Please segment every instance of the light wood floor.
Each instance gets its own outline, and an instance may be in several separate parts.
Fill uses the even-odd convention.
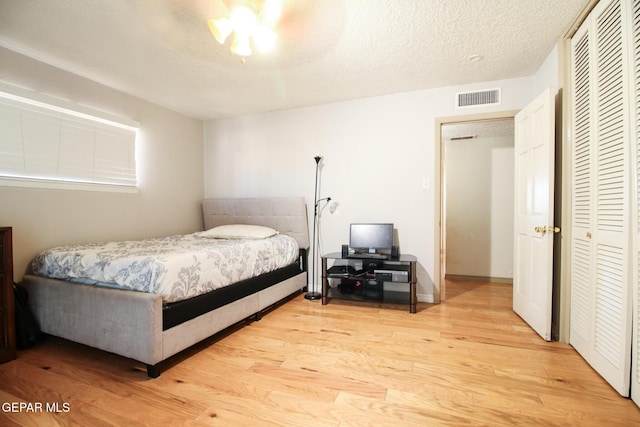
[[[0,366],[0,425],[93,425],[338,426],[512,426],[621,426],[640,425],[640,409],[630,400],[620,397],[567,345],[543,342],[511,309],[511,285],[466,282],[448,282],[448,301],[442,305],[419,304],[418,313],[411,315],[405,307],[366,305],[335,301],[325,306],[299,296],[264,316],[262,320],[207,341],[172,360],[158,379],[147,379],[143,364],[51,337],[34,349],[18,352],[18,359]],[[8,405],[22,403],[43,404],[42,412],[13,412]],[[46,412],[46,404],[57,403],[60,413]]]

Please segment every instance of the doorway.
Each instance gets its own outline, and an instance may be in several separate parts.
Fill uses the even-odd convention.
[[[440,181],[436,188],[437,215],[436,248],[440,256],[436,266],[438,284],[434,290],[436,301],[443,302],[446,298],[446,278],[477,280],[489,280],[497,282],[511,283],[513,279],[513,215],[514,121],[515,111],[500,113],[449,118],[437,120],[436,145],[440,160],[436,174]]]

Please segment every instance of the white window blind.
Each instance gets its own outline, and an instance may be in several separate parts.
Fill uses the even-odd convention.
[[[98,117],[0,91],[0,178],[37,182],[97,184],[101,186],[136,187],[135,141],[138,128]]]

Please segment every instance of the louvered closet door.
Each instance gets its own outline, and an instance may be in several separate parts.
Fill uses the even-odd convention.
[[[635,229],[633,234],[634,240],[632,261],[634,274],[632,283],[634,289],[633,330],[631,390],[631,398],[640,406],[640,213],[640,87],[640,0],[634,0],[633,5],[633,53],[632,57],[633,75],[632,84],[634,84],[633,96],[631,100],[632,134],[632,146],[635,150],[633,154],[634,172],[633,176],[636,182],[633,221]]]
[[[591,55],[590,34],[588,25],[584,25],[572,38],[573,94],[573,122],[572,127],[574,131],[572,153],[572,210],[571,255],[571,319],[570,342],[581,354],[588,353],[592,339],[591,326],[593,278],[592,231],[594,222],[592,217],[593,203],[592,173],[593,169],[591,95]]]
[[[593,367],[622,395],[628,396],[631,364],[631,295],[629,262],[630,248],[629,126],[628,115],[628,73],[626,69],[625,48],[627,44],[623,39],[623,15],[629,13],[630,0],[600,1],[572,42],[574,133],[572,175],[572,279],[571,325],[570,342]]]

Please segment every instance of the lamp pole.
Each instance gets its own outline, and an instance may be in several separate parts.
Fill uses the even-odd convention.
[[[314,216],[313,220],[312,255],[312,276],[311,281],[312,289],[305,294],[305,298],[311,300],[316,300],[321,298],[321,293],[317,292],[315,287],[316,273],[316,265],[317,253],[316,253],[318,246],[316,242],[316,233],[318,210],[318,187],[319,167],[319,163],[322,157],[317,155],[314,159],[316,163],[314,192]]]

